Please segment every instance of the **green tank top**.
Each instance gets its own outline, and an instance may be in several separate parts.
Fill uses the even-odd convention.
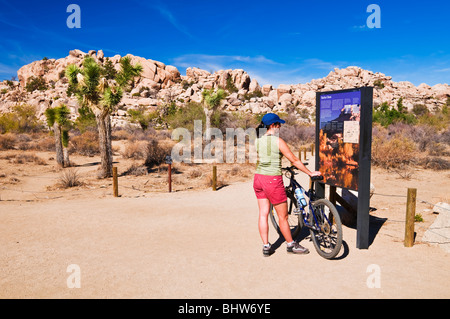
[[[281,175],[281,162],[282,154],[279,149],[278,136],[269,135],[265,135],[261,137],[256,139],[256,149],[258,154],[258,158],[256,172],[257,174],[274,176]]]

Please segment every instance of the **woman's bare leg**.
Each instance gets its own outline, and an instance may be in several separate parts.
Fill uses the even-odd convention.
[[[286,241],[286,242],[291,243],[293,240],[291,233],[290,227],[288,221],[288,213],[287,202],[284,202],[273,206],[275,209],[278,216],[279,222],[279,226],[280,230],[284,237]]]
[[[270,210],[270,204],[269,200],[266,198],[264,199],[258,199],[259,213],[259,220],[258,225],[261,238],[263,242],[263,244],[268,244],[268,217]]]

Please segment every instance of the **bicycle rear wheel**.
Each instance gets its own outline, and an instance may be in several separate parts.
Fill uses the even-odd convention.
[[[294,211],[298,208],[298,204],[293,194],[290,190],[286,190],[288,211],[288,222],[291,230],[291,234],[294,239],[300,232],[302,225],[302,218],[300,214],[295,214]],[[269,215],[273,225],[276,230],[277,230],[278,234],[282,236],[281,231],[279,227],[279,219],[275,209],[271,203],[270,206],[270,211]]]
[[[313,212],[309,214],[309,223],[316,227],[310,228],[311,237],[315,248],[319,255],[327,259],[332,259],[338,254],[341,248],[343,239],[341,219],[334,205],[328,199],[320,199],[312,202]]]

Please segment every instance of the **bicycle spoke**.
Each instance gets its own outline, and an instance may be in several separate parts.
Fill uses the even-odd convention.
[[[331,253],[335,248],[338,244],[338,232],[334,223],[330,223],[330,212],[328,208],[324,206],[320,205],[315,207],[313,217],[314,218],[310,221],[316,225],[315,229],[313,231],[313,235],[315,239],[320,250],[326,253]]]

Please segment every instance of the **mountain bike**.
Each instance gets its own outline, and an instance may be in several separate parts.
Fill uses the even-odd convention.
[[[291,229],[292,237],[296,238],[304,227],[308,228],[315,248],[319,255],[327,259],[332,259],[338,254],[341,248],[343,237],[341,220],[336,208],[329,200],[322,198],[318,198],[314,190],[314,181],[322,180],[324,176],[315,176],[311,177],[310,189],[307,191],[294,179],[296,167],[292,166],[290,167],[282,168],[286,176],[290,181],[289,185],[285,187],[287,197],[288,213],[288,221]],[[282,236],[278,221],[278,216],[272,204],[270,207],[270,217],[273,224],[278,233]],[[305,196],[306,202],[306,206],[300,204],[295,194],[296,189],[300,189]]]

